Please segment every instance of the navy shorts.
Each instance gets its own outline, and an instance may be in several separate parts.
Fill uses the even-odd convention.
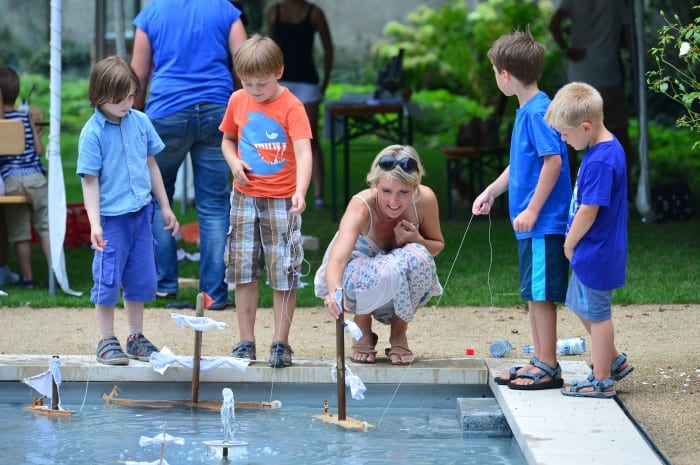
[[[566,306],[570,308],[578,317],[591,321],[603,321],[611,319],[612,294],[612,290],[598,290],[592,289],[582,284],[576,275],[573,271],[569,284],[566,299]]]
[[[118,301],[120,291],[123,287],[123,300],[137,302],[149,302],[155,300],[157,278],[153,236],[151,231],[154,206],[150,203],[139,211],[117,216],[100,216],[103,230],[103,237],[107,242],[103,252],[95,250],[92,268],[94,285],[91,291],[91,301],[99,305],[114,306]]]
[[[526,301],[541,301],[564,302],[566,297],[569,263],[563,252],[564,235],[548,235],[518,240],[518,252],[520,279],[520,290],[522,298]]]

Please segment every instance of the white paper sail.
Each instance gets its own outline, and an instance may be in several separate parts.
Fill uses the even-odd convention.
[[[176,356],[168,347],[163,347],[161,351],[152,353],[149,360],[154,370],[163,375],[167,369],[173,365],[178,364],[191,370],[194,365],[193,356]],[[208,371],[225,365],[229,365],[241,372],[245,372],[247,367],[251,362],[251,360],[231,357],[218,357],[208,358],[202,357],[200,360],[200,371]]]
[[[344,324],[345,328],[349,331],[353,339],[358,340],[362,338],[363,332],[355,322],[350,320],[344,320]]]
[[[345,383],[346,387],[350,387],[351,393],[352,398],[356,400],[362,400],[366,397],[363,396],[367,389],[364,383],[359,376],[355,375],[350,369],[351,368],[346,367],[345,372]],[[335,364],[331,371],[331,378],[334,383],[337,383],[337,364]]]
[[[200,317],[184,315],[175,313],[171,313],[171,317],[175,324],[182,328],[187,325],[193,329],[200,331],[204,331],[215,328],[220,329],[225,329],[227,325],[223,322],[219,322],[207,317]]]
[[[185,438],[171,436],[170,434],[164,433],[160,433],[154,437],[140,436],[139,443],[141,447],[152,445],[158,445],[174,443],[174,444],[183,445],[185,444]]]
[[[51,399],[53,395],[52,381],[54,381],[56,385],[56,390],[58,399],[58,410],[64,410],[60,401],[60,385],[62,381],[61,370],[61,365],[59,357],[55,356],[50,360],[48,370],[37,375],[24,379],[23,382],[34,389],[43,396]]]
[[[24,379],[23,382],[28,385],[47,398],[52,398],[53,393],[52,384],[52,380],[55,380],[57,387],[60,387],[61,379],[60,360],[56,357],[51,359],[48,370],[40,374]]]

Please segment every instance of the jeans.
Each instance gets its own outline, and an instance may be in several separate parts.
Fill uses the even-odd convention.
[[[153,122],[156,130],[166,146],[156,157],[170,203],[172,204],[178,170],[189,151],[192,163],[196,210],[198,216],[200,235],[200,256],[199,285],[200,291],[208,293],[216,304],[225,304],[228,299],[228,285],[224,282],[225,266],[223,258],[229,221],[230,170],[221,152],[222,134],[218,128],[226,109],[226,104],[199,103]],[[156,242],[156,257],[158,265],[158,292],[176,293],[178,288],[178,267],[176,243],[169,230],[165,230],[160,208],[154,214],[153,233]]]

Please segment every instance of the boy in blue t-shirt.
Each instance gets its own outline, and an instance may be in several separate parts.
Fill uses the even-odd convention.
[[[571,198],[571,189],[566,146],[557,132],[545,123],[544,116],[550,101],[547,95],[539,90],[537,82],[541,75],[544,59],[544,47],[527,32],[517,32],[500,37],[494,42],[487,55],[492,63],[498,88],[506,96],[517,95],[519,106],[512,131],[509,167],[474,200],[472,211],[475,215],[488,214],[496,198],[508,190],[510,216],[518,243],[521,295],[528,303],[535,352],[529,363],[521,367],[514,367],[505,375],[495,378],[495,383],[519,390],[536,390],[562,387],[561,369],[556,358],[557,320],[556,303],[565,301],[568,272],[568,264],[562,250],[566,228],[567,208]]]
[[[571,203],[564,253],[570,261],[573,272],[567,291],[566,305],[576,313],[591,336],[594,369],[585,381],[573,381],[569,387],[562,390],[563,395],[583,397],[608,398],[615,396],[614,382],[622,379],[633,370],[624,353],[619,353],[615,347],[611,308],[612,290],[624,285],[627,253],[627,181],[625,153],[619,141],[603,124],[603,99],[596,89],[585,83],[573,82],[562,87],[556,95],[545,116],[546,122],[561,132],[563,139],[576,150],[586,150],[579,170]]]

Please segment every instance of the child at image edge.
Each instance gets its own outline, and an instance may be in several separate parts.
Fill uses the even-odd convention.
[[[300,283],[300,268],[303,257],[301,242],[301,214],[306,208],[305,196],[310,182],[312,156],[310,140],[312,136],[310,125],[303,104],[286,88],[278,84],[284,69],[282,52],[272,39],[255,34],[243,44],[234,56],[234,65],[243,87],[231,95],[220,129],[223,133],[222,151],[233,175],[233,189],[231,196],[230,227],[224,257],[227,266],[226,281],[235,284],[235,301],[240,340],[233,350],[233,357],[256,359],[254,327],[259,294],[258,283],[265,263],[268,282],[273,289],[274,329],[269,361],[272,368],[291,366],[293,353],[288,339],[296,302],[296,289]]]
[[[572,273],[567,292],[566,304],[578,316],[592,339],[593,370],[585,381],[573,381],[569,387],[561,390],[564,395],[583,397],[608,398],[615,396],[614,382],[622,379],[633,370],[624,353],[620,354],[615,347],[611,310],[612,290],[624,286],[627,254],[627,179],[625,153],[619,141],[603,124],[603,99],[597,90],[585,83],[573,82],[560,88],[545,115],[546,122],[561,132],[563,139],[576,150],[586,149],[578,174],[569,212],[568,229],[563,251],[571,263]]]
[[[43,150],[39,130],[29,114],[20,110],[15,106],[20,90],[20,78],[13,68],[6,66],[0,66],[0,105],[2,118],[20,120],[24,124],[25,146],[24,151],[16,155],[0,157],[0,175],[5,185],[4,195],[27,195],[30,200],[29,208],[24,204],[8,204],[4,206],[4,217],[0,221],[6,222],[8,241],[14,245],[21,278],[9,270],[5,261],[0,267],[0,284],[10,283],[29,289],[34,287],[31,257],[32,222],[40,239],[42,252],[48,264],[50,260],[49,216],[48,209],[48,181],[45,168],[40,160]],[[3,242],[3,256],[7,256],[7,244]]]
[[[164,145],[146,115],[131,108],[140,84],[137,77],[127,62],[113,55],[96,63],[89,82],[89,102],[96,109],[81,131],[78,150],[77,173],[82,179],[84,203],[91,227],[91,244],[95,251],[92,268],[94,283],[90,298],[96,305],[96,318],[100,336],[97,348],[97,362],[109,365],[127,365],[130,358],[148,362],[151,353],[158,350],[143,334],[144,302],[155,301],[156,283],[157,279],[153,235],[151,229],[154,208],[152,196],[159,202],[166,229],[171,229],[174,236],[180,228],[168,201],[158,166],[153,156],[163,149]],[[128,328],[125,354],[114,332],[114,310],[122,288]]]
[[[571,188],[566,144],[561,140],[559,134],[544,121],[544,115],[550,102],[549,97],[538,89],[537,81],[540,77],[544,61],[544,48],[527,32],[517,32],[500,37],[492,45],[487,55],[492,63],[498,88],[506,96],[516,95],[519,103],[511,138],[509,167],[474,200],[472,211],[475,215],[488,214],[496,198],[508,189],[510,218],[517,238],[521,296],[527,302],[535,353],[526,366],[512,368],[506,375],[495,378],[495,383],[521,390],[558,389],[562,387],[561,368],[556,359],[557,319],[556,302],[564,302],[568,275],[568,263],[562,249],[566,228],[567,208],[571,198]]]

